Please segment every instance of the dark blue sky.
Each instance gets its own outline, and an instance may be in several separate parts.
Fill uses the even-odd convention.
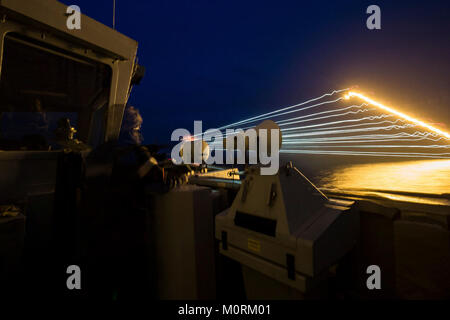
[[[139,62],[147,68],[147,74],[140,86],[135,87],[129,103],[140,109],[144,119],[143,131],[146,143],[169,143],[172,130],[182,127],[193,131],[193,120],[203,120],[205,129],[219,126],[311,98],[333,90],[359,84],[360,89],[383,101],[427,120],[444,123],[450,128],[450,1],[251,1],[175,0],[171,1],[117,0],[116,26],[119,31],[139,42]],[[64,0],[63,3],[79,5],[83,13],[109,26],[112,24],[112,0]],[[382,15],[382,30],[368,30],[366,26],[366,8],[372,4],[380,5]]]

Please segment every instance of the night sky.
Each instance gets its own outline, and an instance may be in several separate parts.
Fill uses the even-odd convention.
[[[215,1],[207,0],[165,1],[117,0],[116,29],[139,42],[139,63],[147,67],[147,74],[140,86],[134,88],[130,103],[139,109],[144,119],[143,132],[146,143],[169,143],[172,130],[182,127],[193,131],[193,120],[203,120],[205,129],[216,127],[306,100],[333,90],[358,85],[361,91],[380,101],[428,121],[450,127],[450,1]],[[112,26],[113,0],[64,0],[62,3],[79,5],[83,13],[107,25]],[[366,7],[375,3],[381,7],[381,30],[367,30],[366,25]]]

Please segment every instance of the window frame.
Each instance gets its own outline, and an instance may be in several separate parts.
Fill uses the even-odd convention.
[[[75,37],[73,42],[66,40],[44,31],[29,29],[25,29],[24,26],[13,21],[8,21],[0,25],[0,78],[2,73],[5,39],[10,34],[16,34],[42,44],[42,46],[25,40],[20,40],[26,45],[54,54],[79,62],[90,64],[101,64],[109,68],[110,72],[109,87],[109,95],[107,104],[102,120],[104,125],[100,134],[95,132],[94,125],[95,121],[94,116],[98,110],[90,112],[87,126],[88,128],[84,142],[92,147],[96,146],[107,141],[111,123],[110,118],[114,116],[113,107],[115,106],[116,94],[119,78],[119,70],[117,67],[117,60],[100,53],[89,48],[89,46],[76,45]],[[52,47],[58,49],[53,51]]]

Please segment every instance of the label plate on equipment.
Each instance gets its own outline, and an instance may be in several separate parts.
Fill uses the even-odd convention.
[[[248,238],[248,249],[255,252],[260,252],[261,247],[260,242],[260,241],[254,239]]]

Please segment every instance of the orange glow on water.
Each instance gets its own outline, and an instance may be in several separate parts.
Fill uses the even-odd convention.
[[[450,160],[421,160],[419,161],[408,161],[384,163],[376,163],[344,166],[336,169],[321,181],[321,187],[345,190],[354,189],[361,190],[367,189],[378,190],[404,191],[437,194],[450,193]]]

